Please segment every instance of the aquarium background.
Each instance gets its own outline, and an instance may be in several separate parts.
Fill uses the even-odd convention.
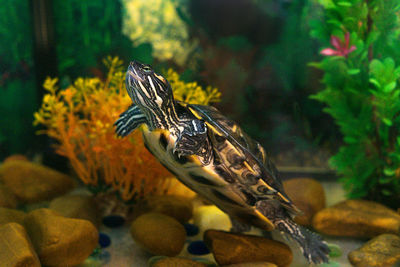
[[[50,42],[47,47],[41,48],[35,41],[32,19],[34,1],[10,1],[6,0],[0,9],[3,14],[1,18],[1,37],[3,41],[1,48],[1,102],[2,113],[10,115],[1,117],[1,158],[16,152],[34,154],[42,149],[35,140],[40,140],[32,126],[33,114],[40,104],[43,93],[42,86],[45,76],[59,76],[62,88],[79,76],[93,76],[104,77],[102,59],[109,55],[118,56],[127,64],[132,58],[154,65],[158,70],[174,67],[185,81],[197,80],[200,84],[217,86],[223,94],[222,102],[217,104],[218,108],[240,123],[249,134],[261,142],[282,164],[295,165],[301,164],[326,166],[325,161],[340,140],[340,136],[333,120],[321,110],[324,105],[308,97],[320,89],[321,73],[306,64],[319,58],[317,42],[310,37],[310,21],[320,16],[321,8],[312,1],[251,1],[247,0],[227,1],[76,1],[45,1],[47,10],[39,15],[48,17]],[[43,53],[43,49],[47,49],[50,53],[34,62],[34,55]]]

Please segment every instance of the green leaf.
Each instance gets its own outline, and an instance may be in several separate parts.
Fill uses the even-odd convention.
[[[398,145],[400,145],[400,135],[399,137],[398,135],[397,140]]]
[[[388,93],[392,91],[396,88],[396,81],[394,81],[386,85],[383,89],[384,92]]]
[[[330,248],[329,257],[333,258],[338,257],[340,257],[342,255],[342,251],[340,247],[341,246],[339,246],[335,244],[328,244],[329,250]]]
[[[383,118],[382,121],[388,126],[392,126],[392,124],[393,124],[391,120],[387,118]]]
[[[395,175],[395,170],[389,168],[385,168],[384,171],[383,171],[386,176],[391,176]]]
[[[345,1],[341,1],[337,3],[337,5],[345,7],[350,7],[353,5],[349,2]]]
[[[360,73],[360,69],[350,69],[346,72],[350,75],[355,75],[359,73]]]
[[[383,195],[387,196],[391,196],[393,193],[391,191],[384,189],[383,188],[382,193]]]
[[[370,78],[369,81],[370,83],[374,84],[377,88],[381,88],[381,86],[379,82],[374,78]]]

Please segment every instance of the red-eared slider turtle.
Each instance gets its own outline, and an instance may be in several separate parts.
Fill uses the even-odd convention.
[[[293,221],[293,217],[298,211],[285,193],[275,167],[270,161],[261,145],[246,135],[238,125],[224,116],[216,109],[209,106],[195,105],[175,101],[173,95],[171,87],[166,79],[153,71],[150,66],[134,61],[129,64],[126,76],[126,88],[134,104],[121,114],[119,119],[115,122],[117,135],[124,137],[143,124],[142,130],[144,142],[149,151],[184,184],[212,202],[231,217],[234,232],[248,230],[251,225],[267,230],[277,229],[284,232],[297,241],[309,262],[320,263],[328,261],[329,248],[320,236],[298,225]]]

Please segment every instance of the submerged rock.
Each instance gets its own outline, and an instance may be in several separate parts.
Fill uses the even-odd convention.
[[[61,215],[65,217],[87,220],[91,222],[96,226],[98,226],[100,222],[100,217],[98,209],[96,203],[93,198],[94,197],[83,195],[67,195],[63,196],[53,199],[50,203],[49,208],[55,211]]]
[[[204,242],[205,241],[199,240],[197,240],[192,242],[188,245],[187,250],[190,254],[197,255],[205,255],[210,253],[209,249],[208,248]]]
[[[396,235],[390,234],[382,234],[372,239],[365,244],[360,248],[356,250],[349,253],[348,258],[351,263],[355,266],[360,267],[368,266],[369,267],[387,267],[394,266],[395,263],[400,261],[400,237]]]
[[[148,206],[148,210],[151,212],[161,213],[169,216],[174,218],[180,222],[185,223],[191,219],[193,214],[193,209],[191,199],[186,197],[169,195],[165,195],[161,196],[153,196],[146,198],[146,203]]]
[[[49,209],[39,209],[31,212],[25,216],[24,224],[42,264],[48,266],[73,266],[82,263],[92,252],[98,243],[98,231],[92,223],[86,220],[66,218],[61,216],[57,213]]]
[[[201,233],[209,229],[222,230],[229,231],[231,228],[231,222],[227,214],[222,211],[214,205],[208,205],[204,206],[201,206],[195,209],[193,218],[195,223],[199,228]]]
[[[152,263],[149,264],[150,267],[207,267],[207,265],[203,263],[183,258],[175,257],[164,257],[157,260]]]
[[[0,266],[15,267],[27,266],[32,267],[40,267],[41,265],[27,234],[23,226],[19,224],[15,223],[10,223],[0,226]]]
[[[222,266],[224,267],[277,267],[277,265],[269,262],[250,262],[246,263],[242,263],[227,265]]]
[[[16,208],[18,204],[17,199],[13,193],[6,187],[4,185],[0,184],[0,207],[12,208]]]
[[[370,238],[385,233],[392,233],[396,234],[400,232],[400,215],[394,211],[380,204],[371,201],[361,200],[347,200],[320,211],[313,217],[313,227],[320,232],[328,235],[366,238]]]
[[[16,160],[29,161],[29,160],[25,155],[19,154],[15,154],[11,155],[5,158],[3,162],[4,163]]]
[[[137,218],[132,224],[130,230],[132,236],[135,241],[146,250],[155,255],[174,256],[178,255],[183,248],[186,237],[186,233],[184,227],[178,221],[171,217],[158,213],[147,213]]]
[[[275,264],[280,267],[289,266],[292,261],[293,257],[292,253],[289,247],[285,244],[277,241],[262,237],[231,233],[213,230],[209,230],[204,233],[204,240],[211,250],[217,263],[221,265],[237,264],[241,263],[258,262],[269,262]]]
[[[12,222],[17,223],[22,225],[24,221],[24,219],[26,215],[24,212],[17,210],[13,209],[5,208],[0,207],[0,225],[7,224]]]
[[[24,203],[33,203],[41,201],[48,200],[66,193],[73,188],[74,184],[72,179],[68,176],[57,171],[44,166],[26,161],[18,160],[12,160],[3,164],[2,169],[2,180],[7,187],[17,198],[19,200]]]
[[[313,216],[319,211],[325,208],[326,202],[324,189],[321,184],[317,181],[313,179],[307,178],[297,178],[295,179],[291,179],[283,182],[283,184],[285,191],[289,197],[293,202],[303,213],[303,214],[295,217],[295,220],[298,224],[307,226],[311,224]]]

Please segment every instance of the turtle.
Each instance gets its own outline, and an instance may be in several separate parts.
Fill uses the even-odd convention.
[[[297,241],[304,255],[309,262],[318,264],[328,262],[329,247],[321,236],[295,223],[293,219],[300,211],[289,198],[285,192],[277,170],[263,147],[245,133],[239,125],[225,116],[215,108],[211,106],[192,104],[174,100],[172,89],[168,81],[161,75],[155,72],[151,66],[137,61],[131,61],[127,70],[125,81],[128,94],[132,101],[132,105],[125,110],[114,124],[117,136],[125,137],[140,126],[145,146],[158,160],[165,167],[185,185],[214,204],[231,218],[233,232],[246,232],[253,226],[268,231],[276,229]]]

